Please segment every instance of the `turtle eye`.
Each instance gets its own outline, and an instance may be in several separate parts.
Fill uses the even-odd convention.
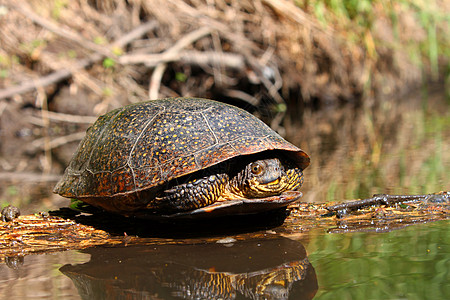
[[[260,164],[256,163],[252,163],[251,168],[251,172],[255,175],[259,175],[263,172],[263,168]]]

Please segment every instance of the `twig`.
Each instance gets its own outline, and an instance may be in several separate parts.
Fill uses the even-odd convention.
[[[89,88],[92,92],[100,97],[104,95],[105,88],[103,84],[89,75],[89,72],[85,70],[87,69],[82,69],[80,70],[79,70],[73,74],[73,81],[85,86],[85,87]],[[114,86],[109,87],[114,91]]]
[[[313,20],[293,3],[294,2],[283,0],[284,1],[276,0],[263,0],[264,3],[269,6],[276,11],[290,18],[298,23],[320,31],[328,34],[332,34],[333,30],[329,26],[321,25]]]
[[[279,134],[282,136],[286,136],[286,130],[283,126],[279,125],[283,122],[282,121],[284,118],[286,111],[280,111],[278,112],[277,112],[270,123],[271,128],[273,128]]]
[[[175,45],[163,52],[162,56],[163,55],[171,56],[176,55],[184,48],[191,44],[197,40],[211,33],[211,29],[208,27],[203,27],[191,32],[180,39],[175,44]],[[162,75],[163,75],[167,64],[163,62],[158,64],[152,74],[149,86],[149,95],[150,99],[154,99],[158,98],[159,90],[161,82]]]
[[[75,142],[80,140],[87,134],[84,132],[78,132],[76,133],[70,134],[65,136],[59,137],[52,140],[46,145],[44,138],[37,139],[35,140],[31,143],[31,147],[35,149],[52,149],[66,144],[70,142]]]
[[[0,118],[1,116],[5,110],[8,104],[6,102],[2,102],[1,104],[0,102]]]
[[[232,29],[230,29],[229,25],[223,23],[219,20],[208,16],[197,8],[190,5],[184,1],[177,1],[169,0],[167,2],[181,10],[183,14],[190,17],[192,21],[194,21],[202,25],[215,30],[219,32],[229,40],[234,42],[237,45],[244,49],[255,50],[259,50],[259,47],[253,42],[249,40],[239,32],[236,32]]]
[[[174,46],[173,46],[165,51],[167,53],[177,53],[181,51],[184,48],[203,37],[211,33],[211,29],[208,27],[202,27],[198,29],[189,33],[177,41]]]
[[[60,174],[56,174],[52,175],[53,174],[32,173],[28,173],[8,172],[0,172],[0,180],[3,181],[11,181],[16,180],[22,182],[30,182],[34,183],[38,182],[42,182],[57,181],[61,177]]]
[[[94,53],[88,58],[80,60],[73,66],[69,69],[60,69],[46,76],[44,76],[36,80],[32,80],[26,81],[16,86],[1,90],[0,91],[0,99],[12,97],[13,95],[20,94],[61,81],[71,77],[73,73],[101,60],[104,56],[98,53]],[[122,47],[134,40],[137,37],[157,27],[157,21],[151,21],[141,25],[112,43],[111,46]]]
[[[50,149],[49,124],[50,124],[47,113],[48,111],[48,107],[47,96],[43,88],[41,87],[37,89],[37,93],[36,98],[39,103],[41,110],[41,119],[44,126],[43,134],[44,148],[44,158],[42,161],[43,169],[43,173],[46,174],[50,173],[52,162],[52,157]]]
[[[188,64],[205,65],[213,65],[217,64],[236,69],[241,69],[245,67],[245,60],[243,56],[239,54],[229,53],[219,53],[212,51],[207,51],[203,52],[192,50],[185,50],[178,53],[174,53],[170,54],[166,53],[150,54],[134,54],[124,55],[119,58],[118,62],[123,65],[132,64],[144,64],[148,67],[154,67],[161,63],[167,63],[177,61],[181,61]]]
[[[264,86],[265,86],[269,93],[272,98],[279,104],[284,104],[286,103],[282,96],[278,93],[280,83],[277,80],[276,85],[269,80],[264,74],[263,66],[253,57],[247,57],[247,61],[258,76]]]
[[[161,80],[167,66],[164,62],[163,64],[158,64],[154,70],[151,77],[149,85],[149,99],[156,99],[158,98],[161,82]]]
[[[227,96],[233,98],[240,99],[256,107],[256,106],[260,104],[260,100],[253,96],[242,91],[238,90],[233,90],[229,89],[231,90],[225,90],[224,93]]]
[[[94,123],[97,119],[97,117],[89,116],[85,116],[68,114],[60,113],[49,111],[47,111],[47,116],[49,120],[53,121],[57,121],[73,123],[84,124],[90,124]],[[35,117],[30,117],[33,118]]]
[[[127,44],[143,35],[149,31],[150,31],[154,29],[158,26],[158,22],[153,20],[143,24],[137,27],[128,33],[119,38],[111,44],[114,47],[123,47],[127,45]]]
[[[77,33],[71,30],[61,27],[61,24],[56,24],[38,15],[31,10],[26,3],[22,2],[19,4],[12,4],[13,8],[37,24],[50,31],[64,38],[75,42],[81,46],[85,48],[101,54],[105,56],[115,57],[112,51],[109,50],[108,47],[98,45],[88,40],[87,40]]]
[[[0,99],[7,98],[11,97],[17,94],[21,94],[35,89],[39,87],[43,87],[60,81],[71,77],[72,72],[86,67],[92,63],[89,59],[80,60],[72,69],[74,70],[62,69],[57,71],[49,75],[40,78],[36,80],[32,80],[26,81],[17,86],[15,86],[1,90],[0,91]]]

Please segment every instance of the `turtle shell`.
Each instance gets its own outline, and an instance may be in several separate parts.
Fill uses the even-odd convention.
[[[285,140],[256,117],[242,109],[219,102],[205,99],[180,97],[148,101],[129,105],[112,111],[100,117],[87,131],[86,135],[79,145],[62,178],[54,188],[54,192],[66,197],[82,199],[111,197],[133,193],[155,187],[171,180],[209,167],[242,155],[248,155],[270,150],[281,150],[300,168],[305,169],[309,164],[309,157],[305,152]]]

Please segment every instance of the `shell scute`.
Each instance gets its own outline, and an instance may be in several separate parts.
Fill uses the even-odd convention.
[[[130,157],[130,165],[133,167],[145,167],[159,165],[163,165],[171,161],[176,157],[184,157],[189,155],[212,144],[215,140],[206,123],[200,114],[192,114],[167,112],[161,114],[158,118],[153,121],[151,125],[146,128],[141,137],[136,143],[136,146]]]
[[[84,196],[84,195],[100,197],[104,197],[108,196],[112,194],[112,189],[111,172],[105,172],[91,173],[87,171],[80,177],[80,185],[77,191],[77,196]],[[80,194],[80,191],[84,190],[89,192]],[[89,178],[89,180],[82,180],[85,178]]]
[[[209,147],[197,152],[195,155],[197,161],[201,169],[221,162],[229,158],[235,157],[239,154],[230,144],[226,143],[224,144],[214,145],[214,147]]]
[[[135,186],[136,190],[140,190],[150,186],[154,183],[158,183],[162,181],[163,181],[162,172],[161,174],[160,168],[156,167],[152,167],[150,168],[141,168],[133,169],[134,173],[134,178]]]
[[[124,169],[117,170],[111,174],[111,182],[112,194],[118,194],[125,193],[128,191],[136,189],[134,179],[135,177],[131,168],[127,166],[128,167],[122,168]]]
[[[98,138],[97,142],[91,149],[92,153],[90,159],[89,168],[94,172],[108,171],[112,172],[124,167],[129,159],[131,152],[135,150],[137,144],[145,133],[145,128],[151,125],[153,119],[164,109],[158,106],[144,105],[133,105],[127,109],[124,109],[115,114],[110,120],[108,124],[103,124],[104,128],[102,133]]]

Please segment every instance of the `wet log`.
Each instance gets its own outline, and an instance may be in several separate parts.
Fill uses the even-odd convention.
[[[377,194],[373,195],[373,197],[366,199],[351,201],[329,206],[325,207],[328,211],[333,212],[344,213],[351,210],[355,210],[370,206],[377,205],[394,205],[399,204],[404,202],[417,201],[421,201],[427,203],[437,203],[450,202],[450,193],[442,191],[437,193],[420,195],[399,195]]]
[[[99,245],[108,244],[117,244],[122,242],[118,239],[114,239],[106,232],[87,225],[80,224],[72,220],[54,216],[50,216],[46,213],[40,213],[38,214],[20,216],[8,222],[0,221],[0,261],[6,257],[15,256],[21,256],[33,253],[46,253],[56,251],[61,251],[71,249],[82,249]]]
[[[262,227],[259,221],[268,219],[267,213],[259,220],[250,216],[240,219],[227,220],[225,216],[218,220],[209,220],[206,227],[204,219],[196,223],[174,224],[167,223],[161,224],[150,223],[146,220],[141,220],[108,214],[100,211],[84,213],[64,208],[54,212],[20,216],[6,222],[0,220],[0,263],[12,258],[31,254],[44,253],[74,249],[83,249],[98,246],[129,245],[152,245],[176,243],[221,243],[226,235],[238,240],[241,234],[246,232],[245,238],[261,235],[281,235],[295,239],[313,229],[322,229],[330,233],[367,232],[386,232],[417,224],[450,219],[450,195],[447,191],[429,195],[397,196],[376,195],[372,198],[331,205],[327,204],[296,203],[288,208],[290,214],[280,222],[266,223]],[[230,228],[231,224],[235,225],[233,230],[225,232],[217,224]]]

